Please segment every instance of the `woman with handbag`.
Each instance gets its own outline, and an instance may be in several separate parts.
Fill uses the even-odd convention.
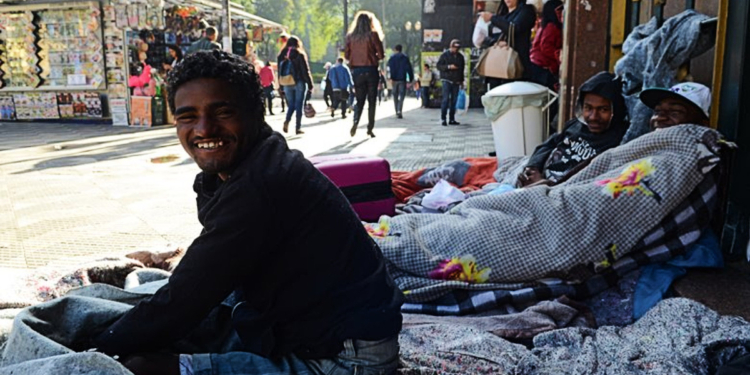
[[[559,79],[560,55],[563,43],[562,36],[562,24],[559,18],[558,11],[563,6],[561,0],[548,0],[543,7],[541,26],[538,30],[530,52],[531,66],[531,79],[535,82],[556,91],[556,85]]]
[[[301,43],[297,37],[290,37],[287,41],[286,45],[281,51],[277,58],[279,73],[279,81],[285,93],[289,109],[286,114],[286,119],[283,125],[283,131],[287,134],[292,115],[296,113],[296,134],[300,135],[305,133],[301,129],[301,121],[303,113],[303,105],[307,96],[311,94],[313,90],[313,82],[305,52]]]
[[[354,137],[363,111],[366,98],[368,105],[368,120],[367,135],[375,138],[373,131],[375,119],[376,101],[379,80],[378,63],[384,58],[383,43],[383,34],[380,23],[373,13],[365,11],[360,11],[355,16],[355,20],[346,36],[345,49],[345,58],[349,61],[349,65],[352,69],[352,75],[357,103],[350,135]]]
[[[523,67],[523,72],[519,77],[504,79],[488,79],[490,88],[518,79],[529,79],[531,67],[530,55],[531,43],[531,33],[536,21],[536,10],[532,5],[526,4],[526,0],[504,0],[504,4],[507,6],[508,14],[494,14],[487,12],[480,13],[480,17],[486,22],[490,23],[489,27],[495,27],[501,30],[509,46],[517,53]]]

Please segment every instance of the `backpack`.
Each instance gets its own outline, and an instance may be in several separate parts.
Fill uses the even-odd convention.
[[[292,62],[289,56],[291,49],[289,49],[286,57],[281,63],[279,69],[279,84],[282,86],[293,86],[297,83],[294,78],[294,67]]]

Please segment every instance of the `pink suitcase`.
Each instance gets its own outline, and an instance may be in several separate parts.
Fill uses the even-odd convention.
[[[395,197],[392,190],[390,168],[388,161],[380,157],[363,155],[340,154],[336,155],[312,157],[308,159],[341,190],[347,198],[355,211],[363,221],[376,222],[381,215],[395,216]]]

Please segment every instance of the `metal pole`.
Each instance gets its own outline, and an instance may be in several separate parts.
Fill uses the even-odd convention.
[[[383,40],[382,42],[383,46],[384,55],[387,54],[386,38],[385,36],[386,24],[385,1],[386,0],[381,0],[382,15],[381,20],[381,26],[383,30],[384,35]],[[384,67],[386,63],[385,55],[383,61]]]
[[[631,31],[640,24],[640,4],[641,6],[640,0],[632,0],[631,17],[630,21],[631,19],[630,31]]]
[[[342,42],[344,42],[348,31],[349,26],[348,11],[348,0],[344,0],[343,14],[344,16],[344,25]]]
[[[223,7],[222,12],[222,18],[223,18],[221,35],[222,33],[222,40],[223,50],[229,53],[232,53],[231,25],[231,13],[230,9],[229,0],[223,0],[222,3]]]

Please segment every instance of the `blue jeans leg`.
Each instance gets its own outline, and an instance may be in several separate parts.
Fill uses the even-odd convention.
[[[455,86],[451,83],[446,81],[442,81],[442,91],[441,114],[441,120],[446,120],[446,116],[451,102],[451,98],[450,98],[452,90],[452,86]]]
[[[395,373],[399,359],[399,350],[397,336],[379,341],[347,340],[344,343],[344,350],[334,358],[311,360],[303,360],[294,355],[290,355],[276,360],[268,359],[248,352],[232,352],[221,354],[196,354],[192,355],[193,370],[195,375],[203,375],[224,374],[228,375],[243,374],[289,374],[312,375],[383,375]]]
[[[406,92],[406,81],[393,81],[394,103],[394,107],[397,115],[402,113],[403,104]]]
[[[295,109],[296,98],[297,94],[296,85],[294,86],[284,86],[283,88],[285,93],[286,99],[288,105],[285,122],[290,122],[294,113]]]

